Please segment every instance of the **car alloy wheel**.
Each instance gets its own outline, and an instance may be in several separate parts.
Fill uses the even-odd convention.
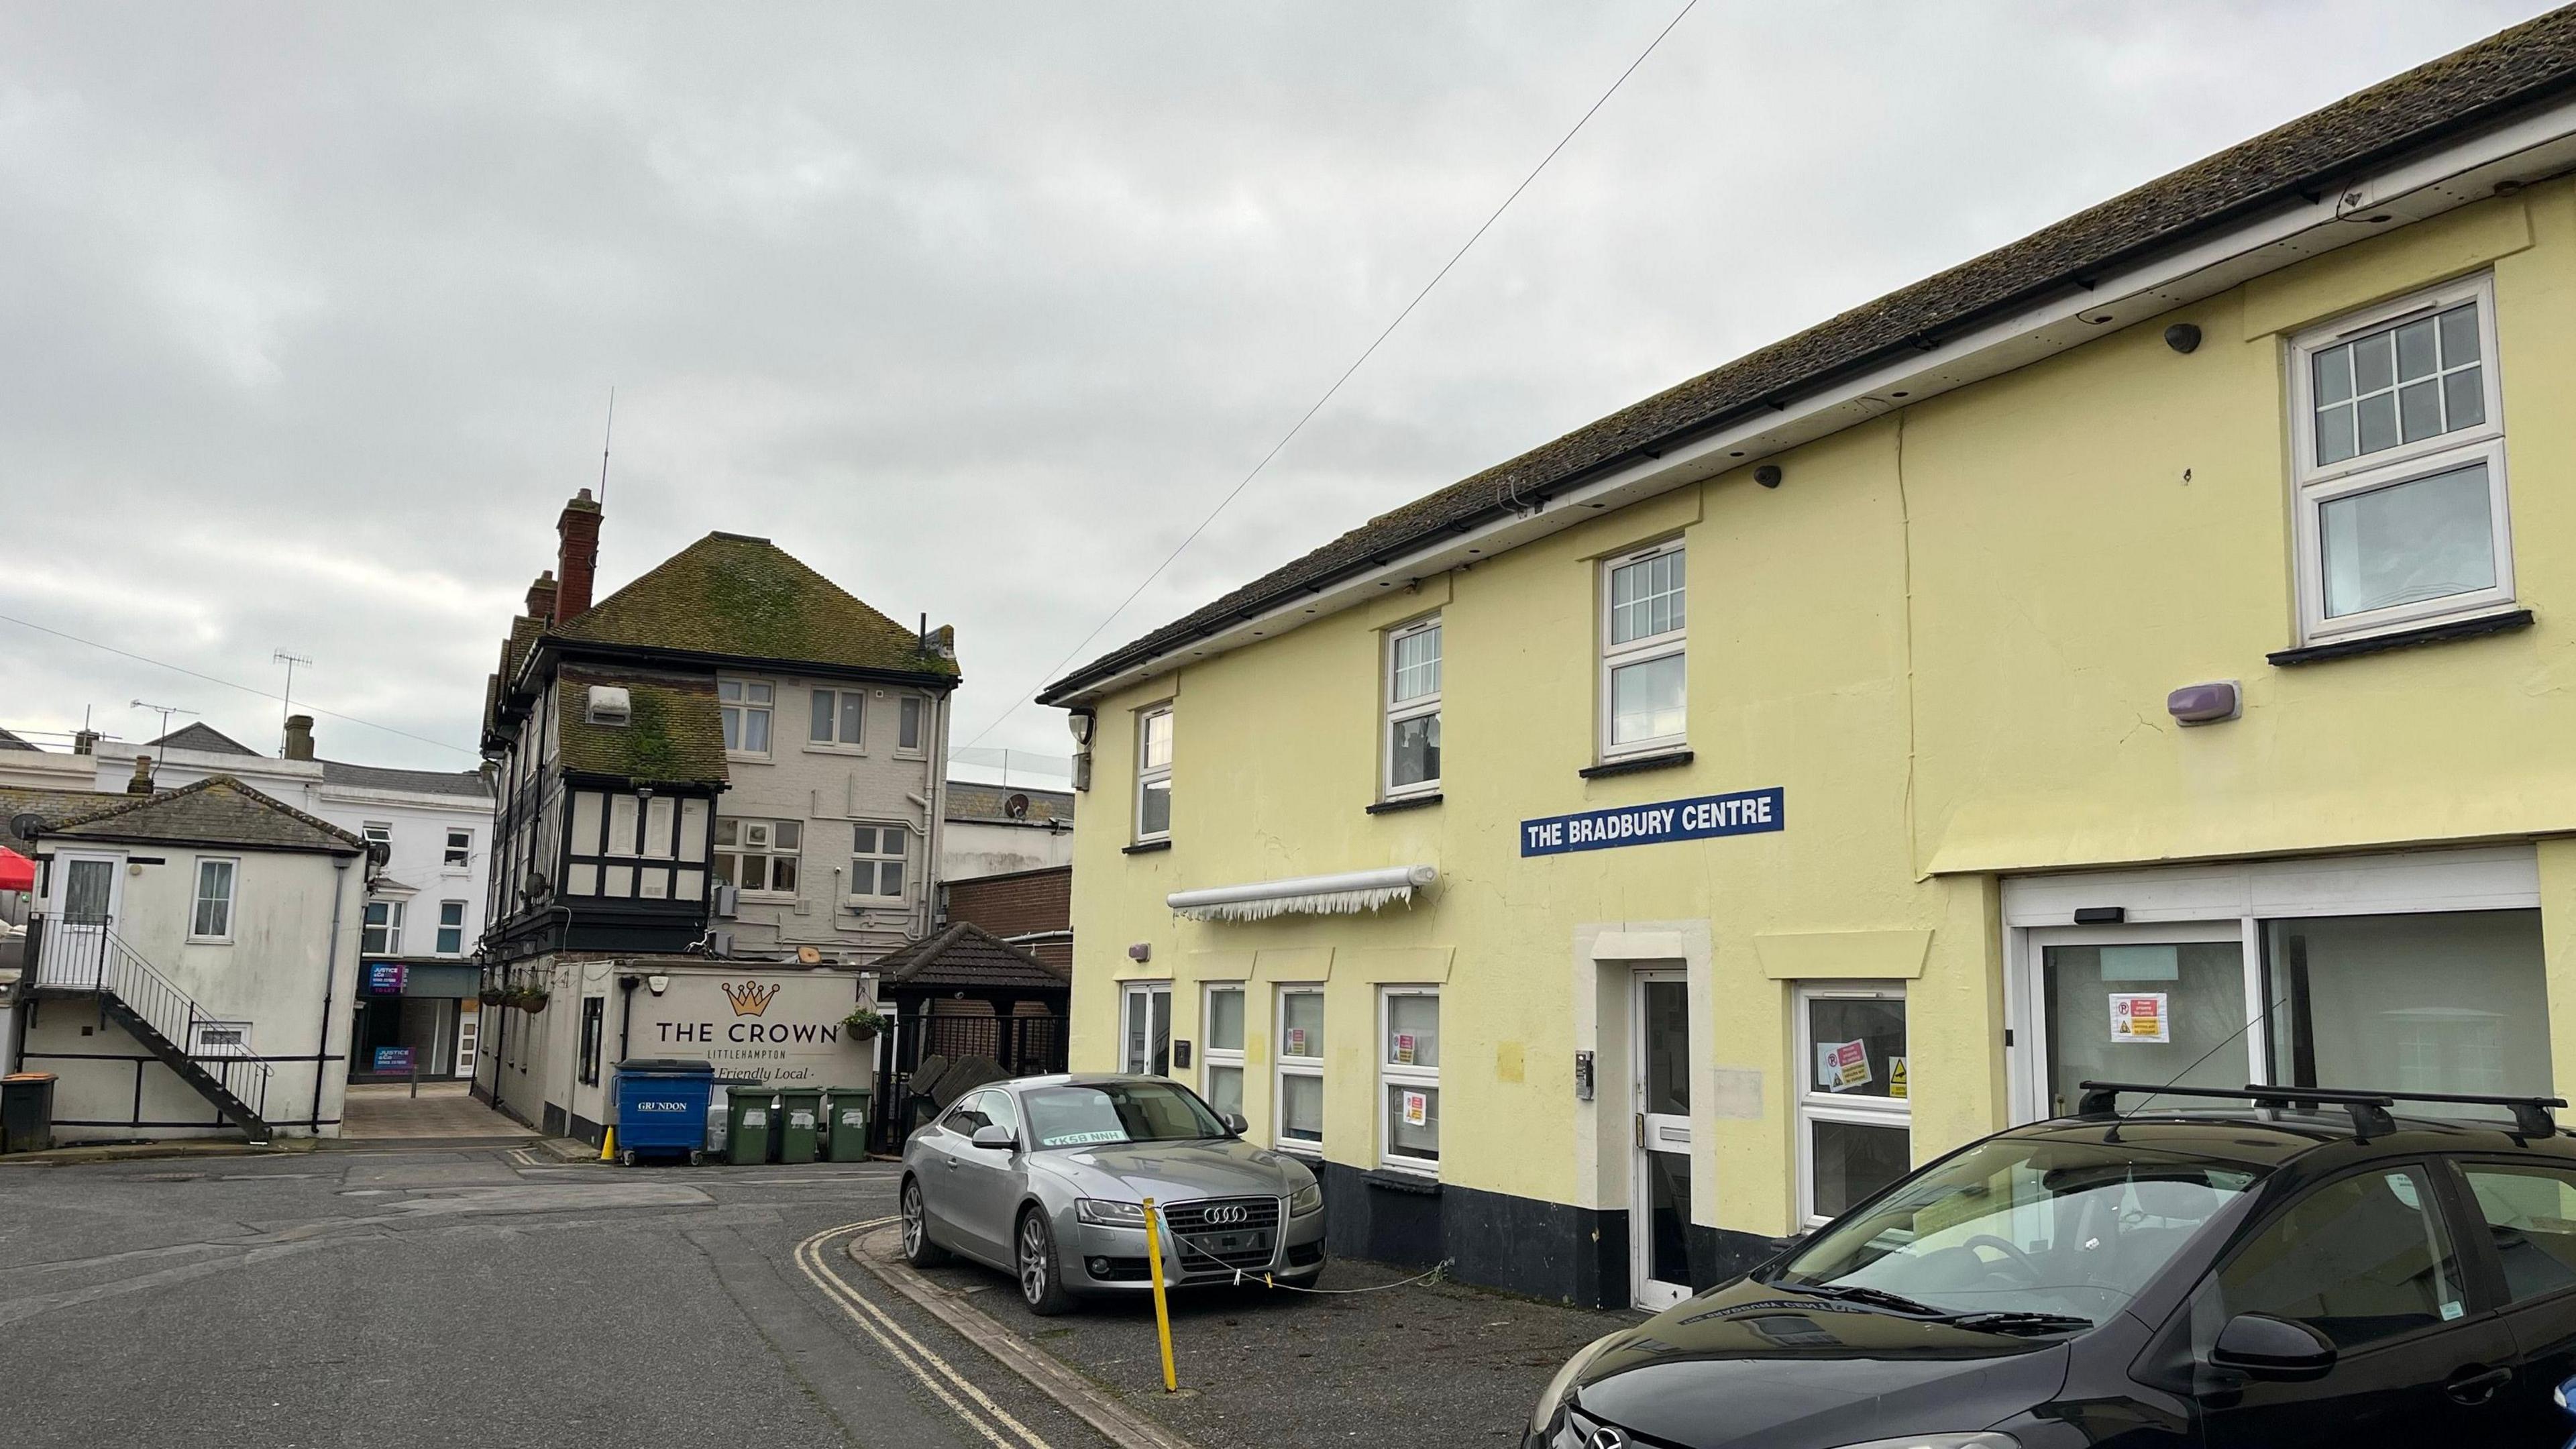
[[[901,1228],[903,1249],[908,1257],[918,1257],[926,1232],[923,1205],[918,1185],[908,1183],[904,1190],[901,1208]]]
[[[1046,1300],[1053,1270],[1051,1247],[1042,1220],[1033,1212],[1023,1217],[1019,1249],[1019,1277],[1025,1300],[1034,1308]]]

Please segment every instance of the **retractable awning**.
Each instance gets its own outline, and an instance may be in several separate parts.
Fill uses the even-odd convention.
[[[33,889],[35,874],[33,861],[9,848],[0,846],[0,890],[29,891]]]
[[[1174,892],[1167,896],[1167,906],[1186,919],[1248,921],[1294,914],[1354,914],[1377,909],[1394,901],[1409,901],[1415,890],[1433,885],[1437,878],[1436,866],[1412,865]]]

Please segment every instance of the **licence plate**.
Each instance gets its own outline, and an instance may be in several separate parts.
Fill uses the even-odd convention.
[[[1187,1240],[1191,1246],[1207,1252],[1227,1254],[1256,1251],[1266,1251],[1268,1244],[1267,1235],[1257,1230],[1233,1233],[1194,1235]]]

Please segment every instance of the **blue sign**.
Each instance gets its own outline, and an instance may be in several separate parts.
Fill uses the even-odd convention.
[[[1521,821],[1521,855],[1525,857],[1776,831],[1784,829],[1784,789],[1776,787]]]
[[[380,961],[368,963],[366,989],[375,994],[401,994],[406,987],[407,968],[405,963]]]
[[[413,1049],[406,1047],[380,1047],[373,1048],[373,1072],[380,1074],[408,1074],[413,1068]]]

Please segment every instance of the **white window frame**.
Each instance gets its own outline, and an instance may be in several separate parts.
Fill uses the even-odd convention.
[[[473,853],[474,831],[467,827],[450,827],[446,829],[442,857],[442,869],[461,873],[470,871]]]
[[[1596,736],[1600,758],[1605,761],[1669,752],[1686,746],[1689,691],[1687,655],[1687,550],[1684,541],[1676,537],[1603,560],[1598,570],[1598,651]],[[1669,656],[1681,656],[1684,670],[1683,711],[1686,726],[1680,732],[1621,743],[1612,742],[1614,715],[1613,681],[1617,670]],[[1684,557],[1683,624],[1664,633],[1614,644],[1613,580],[1619,570],[1668,554]]]
[[[1128,1030],[1132,1001],[1141,996],[1147,999],[1147,1020],[1149,1035],[1155,1012],[1154,997],[1162,998],[1160,1007],[1165,1039],[1166,1073],[1168,1077],[1172,1044],[1172,981],[1168,979],[1132,981],[1121,983],[1117,1030],[1120,1071],[1137,1075],[1151,1075],[1150,1046],[1147,1059],[1141,1061],[1130,1054]]]
[[[1397,1151],[1388,1124],[1390,1091],[1406,1087],[1426,1087],[1436,1092],[1441,1086],[1439,1066],[1400,1065],[1393,1061],[1391,1001],[1399,998],[1430,997],[1436,1005],[1442,989],[1435,985],[1380,986],[1377,995],[1376,1030],[1377,1088],[1373,1105],[1378,1126],[1380,1165],[1388,1169],[1436,1176],[1439,1171],[1439,1158],[1425,1158]]]
[[[735,856],[738,861],[756,856],[765,860],[784,857],[796,860],[797,885],[783,890],[765,884],[760,890],[740,886],[742,873],[738,862],[733,869],[734,883],[742,896],[757,900],[793,900],[801,894],[805,878],[801,854],[805,822],[761,817],[717,817],[715,832],[719,839],[726,823],[735,824],[738,837],[733,845],[717,844],[711,848],[710,867],[714,867],[721,856]],[[790,825],[797,829],[797,845],[782,849],[776,845],[777,826]],[[764,865],[764,883],[774,878],[773,868]]]
[[[362,824],[362,837],[371,844],[382,844],[390,848],[392,840],[392,826],[390,822],[376,821],[367,821]]]
[[[718,680],[720,724],[731,726],[724,730],[727,758],[767,760],[776,746],[776,685],[767,681],[721,676]],[[764,717],[762,732],[765,742],[764,748],[754,749],[734,743],[749,738],[749,718],[755,713]]]
[[[865,753],[868,690],[861,687],[815,687],[809,691],[808,734],[804,748],[818,752]],[[812,703],[827,698],[832,701],[830,715],[833,737],[826,739],[813,738]],[[860,717],[855,737],[843,737],[848,707],[851,701],[858,702]]]
[[[893,754],[900,758],[920,758],[926,755],[932,731],[931,699],[927,696],[906,692],[897,695],[895,705],[896,716]],[[912,715],[914,742],[908,745],[903,743],[904,716],[908,713]]]
[[[1395,737],[1398,726],[1428,716],[1436,721],[1441,714],[1445,643],[1441,615],[1435,614],[1386,631],[1382,686],[1384,716],[1381,731],[1381,799],[1394,800],[1441,792],[1442,778],[1437,772],[1423,781],[1399,785],[1393,779]],[[1426,634],[1441,635],[1439,649],[1431,663],[1434,682],[1428,693],[1399,701],[1396,696],[1398,643]]]
[[[1911,1164],[1911,1093],[1914,1083],[1909,1080],[1907,1098],[1864,1098],[1844,1096],[1821,1090],[1813,1083],[1815,1043],[1809,1003],[1823,998],[1892,1000],[1906,1005],[1909,1063],[1912,1025],[1908,995],[1903,981],[1799,982],[1792,1001],[1797,1052],[1794,1062],[1798,1085],[1795,1097],[1794,1128],[1797,1169],[1797,1210],[1801,1224],[1812,1228],[1829,1220],[1817,1214],[1811,1124],[1822,1120],[1906,1131]]]
[[[1168,789],[1172,776],[1172,762],[1169,758],[1162,765],[1149,767],[1146,763],[1153,719],[1173,719],[1170,735],[1176,755],[1177,731],[1173,705],[1168,701],[1141,709],[1136,716],[1136,773],[1132,817],[1135,843],[1143,844],[1167,840],[1171,837],[1169,814],[1162,830],[1151,832],[1144,830],[1142,807],[1149,785],[1160,781],[1167,786],[1167,807],[1170,802]]]
[[[193,872],[187,941],[198,944],[229,944],[234,940],[233,924],[238,905],[241,858],[229,856],[197,856]],[[211,865],[224,866],[225,888],[222,897],[222,918],[220,931],[200,932],[197,926],[201,909],[211,898],[205,894],[205,870]]]
[[[1238,1019],[1247,1038],[1251,1024],[1248,1012],[1249,995],[1246,984],[1241,982],[1211,983],[1203,988],[1200,1019],[1201,1029],[1199,1088],[1201,1094],[1213,1108],[1212,1075],[1218,1068],[1230,1068],[1238,1072],[1238,1083],[1247,1081],[1244,1073],[1246,1053],[1242,1043],[1233,1048],[1219,1048],[1213,1044],[1212,1030],[1214,998],[1221,993],[1232,992],[1242,999],[1244,1009],[1238,1012]]]
[[[466,901],[450,899],[441,901],[439,919],[435,928],[437,934],[433,938],[434,954],[453,956],[460,956],[466,953],[465,933],[466,915]],[[444,940],[446,933],[451,930],[456,932],[457,944],[453,949],[446,946]],[[456,922],[451,927],[446,918],[453,907]]]
[[[188,1054],[193,1057],[249,1057],[255,1055],[249,1041],[254,1024],[247,1020],[222,1020],[198,1018],[189,1023]]]
[[[1291,994],[1310,993],[1323,1001],[1326,990],[1322,982],[1278,983],[1273,991],[1274,1061],[1274,1084],[1271,1120],[1273,1149],[1314,1159],[1323,1156],[1324,1141],[1287,1137],[1284,1128],[1286,1096],[1284,1080],[1292,1076],[1317,1079],[1321,1091],[1325,1060],[1321,1053],[1293,1056],[1289,1054],[1286,1020],[1287,999]]]
[[[406,901],[400,900],[383,900],[368,901],[362,911],[361,931],[362,937],[362,954],[392,956],[401,955]],[[381,930],[383,944],[370,953],[364,944],[368,930]],[[366,918],[380,907],[384,908],[385,922],[380,926]]]
[[[2491,274],[2480,274],[2341,317],[2293,337],[2289,345],[2295,553],[2300,641],[2306,645],[2358,638],[2509,610],[2515,602],[2494,286]],[[2486,465],[2496,582],[2493,587],[2333,618],[2327,617],[2320,517],[2326,503],[2480,463]],[[2428,315],[2471,301],[2476,304],[2480,335],[2480,379],[2484,392],[2484,423],[2324,465],[2317,461],[2313,358],[2316,353],[2420,313]]]
[[[881,903],[908,901],[915,875],[910,859],[911,830],[900,822],[856,821],[852,823],[852,845],[848,900]],[[856,891],[860,862],[869,863],[867,877],[873,886],[883,874],[877,867],[889,861],[901,864],[902,889],[891,895]],[[899,853],[857,852],[855,834],[857,829],[868,829],[876,833],[880,847],[888,835],[902,842]]]

